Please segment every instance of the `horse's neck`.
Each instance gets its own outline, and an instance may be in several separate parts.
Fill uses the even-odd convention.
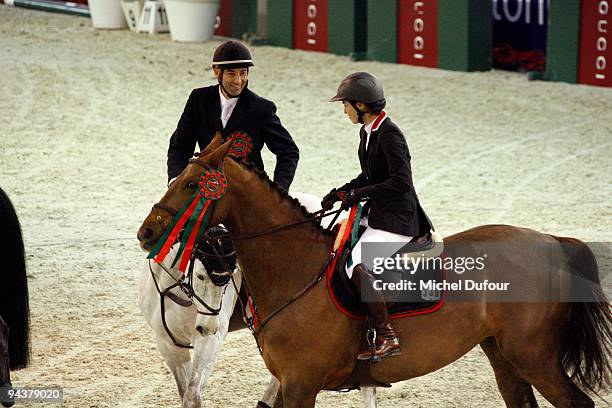
[[[252,238],[240,239],[235,242],[236,250],[243,272],[244,278],[258,303],[258,308],[269,311],[283,303],[300,290],[319,273],[331,249],[333,238],[323,233],[314,224],[306,223],[285,230]],[[288,199],[281,196],[278,192],[270,191],[270,187],[261,183],[249,183],[248,191],[237,191],[236,204],[237,210],[232,211],[226,225],[234,237],[246,236],[267,231],[304,220],[300,210]]]

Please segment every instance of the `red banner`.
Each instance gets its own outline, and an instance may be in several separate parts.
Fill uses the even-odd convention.
[[[612,29],[612,25],[609,24],[610,16],[612,16],[612,0],[582,0],[581,5],[578,81],[580,83],[599,86],[612,87],[612,36],[610,33]]]
[[[216,22],[215,27],[214,35],[230,37],[232,36],[232,0],[220,0],[220,4]]]
[[[398,62],[405,64],[432,67],[438,67],[438,0],[425,0],[421,1],[411,0],[402,0],[398,2]]]
[[[305,50],[327,52],[328,48],[328,0],[294,0],[294,35],[293,44],[294,48]]]

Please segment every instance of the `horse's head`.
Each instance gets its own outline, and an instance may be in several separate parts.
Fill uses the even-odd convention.
[[[138,231],[138,238],[143,249],[150,252],[157,244],[168,248],[178,239],[189,249],[195,242],[195,237],[201,235],[202,239],[195,246],[195,254],[202,262],[193,262],[188,271],[186,260],[190,259],[189,250],[185,248],[179,269],[186,272],[190,290],[190,296],[198,311],[196,330],[203,335],[215,334],[219,327],[219,313],[221,309],[223,295],[228,285],[230,276],[235,267],[235,262],[228,267],[224,253],[224,244],[221,248],[215,247],[216,238],[221,242],[223,238],[213,235],[214,227],[203,233],[204,228],[222,223],[225,218],[225,212],[232,199],[226,192],[226,182],[223,173],[223,161],[233,145],[231,141],[222,144],[220,133],[213,140],[197,157],[190,160],[189,164],[170,186],[164,196],[153,208]],[[156,258],[156,262],[162,262],[169,252],[163,254]],[[188,220],[203,219],[207,220],[191,224]],[[222,235],[231,243],[227,237],[227,231],[222,231]],[[183,214],[177,217],[173,225],[173,218],[179,213]],[[213,261],[221,259],[223,265]],[[185,235],[181,240],[179,230]],[[165,243],[159,242],[163,235]]]
[[[150,251],[155,245],[170,225],[173,218],[183,206],[193,195],[196,190],[201,188],[202,174],[208,170],[218,169],[231,148],[232,142],[223,143],[218,131],[213,140],[196,158],[191,159],[189,164],[170,186],[165,194],[159,202],[155,204],[138,231],[137,237],[143,250]],[[222,222],[225,214],[223,201],[229,201],[230,197],[224,197],[224,200],[215,201],[215,208],[208,225],[216,225]],[[216,183],[213,179],[211,183]],[[216,187],[212,184],[211,188]]]
[[[197,318],[191,321],[195,325],[191,328],[204,336],[214,334],[218,331],[220,324],[220,318],[229,319],[232,309],[234,298],[229,298],[230,305],[224,305],[226,301],[224,297],[226,291],[232,289],[227,287],[232,284],[231,279],[235,272],[236,260],[231,239],[219,238],[219,243],[200,242],[197,247],[195,259],[184,274],[178,270],[178,265],[173,262],[179,250],[179,244],[174,245],[165,259],[159,263],[149,259],[143,264],[144,272],[152,277],[154,281],[146,280],[147,288],[141,287],[139,295],[139,306],[146,316],[150,311],[149,307],[156,304],[155,313],[159,313],[159,294],[166,293],[175,302],[185,307],[161,312],[166,314],[168,321],[175,320],[189,322],[175,314],[177,310],[187,312],[190,305],[197,311]],[[233,277],[239,287],[241,281],[239,274]],[[177,342],[186,344],[185,340],[181,340],[177,338]],[[151,302],[151,298],[156,298],[156,302]],[[226,231],[217,227],[216,230]],[[229,244],[230,250],[226,250]],[[220,257],[215,256],[220,253]]]

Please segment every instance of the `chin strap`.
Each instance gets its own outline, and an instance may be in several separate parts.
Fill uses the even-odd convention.
[[[227,99],[231,99],[238,98],[244,93],[248,86],[248,80],[247,83],[241,92],[241,93],[235,96],[232,96],[223,86],[220,80],[219,83],[219,84],[222,89],[224,93],[224,95]]]
[[[364,124],[363,116],[364,116],[366,112],[362,111],[357,108],[356,103],[350,100],[349,101],[349,102],[353,108],[354,108],[358,115],[358,121],[359,123]]]

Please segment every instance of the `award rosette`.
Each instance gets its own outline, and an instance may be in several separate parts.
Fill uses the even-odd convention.
[[[201,178],[198,184],[200,187],[201,194],[208,200],[217,200],[221,198],[226,193],[228,184],[227,185],[227,180],[223,173],[216,170],[210,170],[202,174]]]
[[[235,131],[230,134],[227,140],[233,141],[230,152],[228,154],[241,159],[246,159],[251,152],[253,148],[253,142],[250,136],[246,133],[242,131]]]

